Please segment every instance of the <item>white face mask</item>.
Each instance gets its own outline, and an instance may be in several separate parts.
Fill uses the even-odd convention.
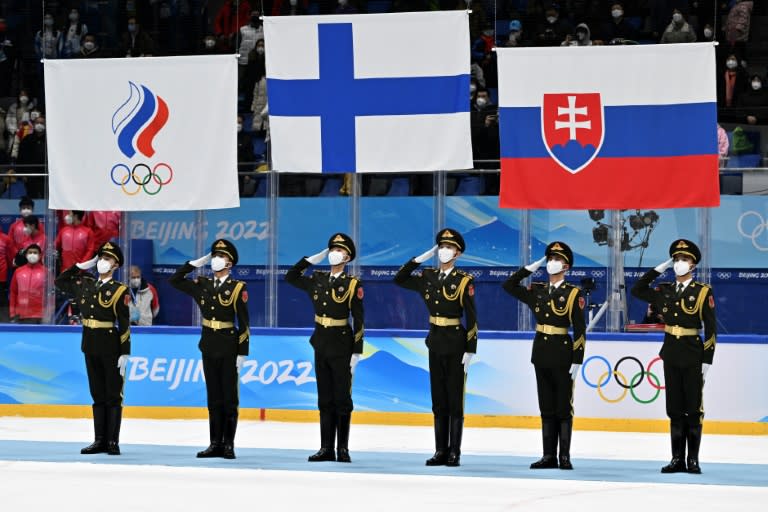
[[[39,260],[39,254],[37,253],[28,253],[26,256],[28,263],[33,264],[37,263]]]
[[[210,264],[211,268],[214,272],[218,272],[222,270],[226,267],[226,259],[220,256],[214,256],[211,260]]]
[[[478,107],[483,107],[487,105],[488,104],[488,100],[486,98],[482,97],[478,97],[476,100],[476,103]]]
[[[86,41],[85,43],[84,41],[84,48],[89,51],[93,50],[95,47],[95,43],[90,41]]]
[[[611,12],[613,18],[620,18],[623,14],[623,10],[619,9],[613,9]]]
[[[243,128],[243,124],[239,123],[237,125],[237,132],[241,132]]]
[[[546,267],[548,274],[553,275],[558,274],[563,271],[563,263],[558,260],[553,259],[548,261],[547,262]]]
[[[712,37],[713,33],[711,29],[704,29],[704,34],[705,38],[708,38]]]
[[[674,262],[673,268],[676,275],[679,276],[683,276],[689,273],[691,270],[690,266],[688,262],[681,260],[679,260]]]
[[[728,60],[726,63],[727,68],[730,69],[735,69],[737,66],[737,61],[735,60]]]
[[[32,214],[32,209],[23,208],[21,209],[20,210],[20,214],[22,217],[26,217]]]
[[[35,123],[34,126],[34,131],[38,133],[41,133],[45,131],[45,125],[41,123]]]
[[[31,113],[30,111],[29,117],[30,121],[34,121],[39,117],[40,113],[36,111],[32,111]]]
[[[108,261],[103,259],[99,259],[97,263],[97,272],[100,274],[105,274],[109,273],[112,268],[112,263]]]
[[[455,250],[447,247],[442,247],[444,248],[439,248],[438,253],[438,257],[440,262],[445,264],[450,262],[451,260],[455,258]]]
[[[19,97],[19,101],[22,105],[26,105],[29,101],[29,97],[27,96],[21,96]]]
[[[204,43],[205,47],[211,49],[209,48],[213,48],[215,45],[215,40],[210,39],[206,39]]]
[[[683,17],[682,14],[678,13],[674,13],[672,17],[672,18],[675,23],[679,23],[683,21]]]
[[[130,280],[130,284],[132,288],[139,288],[139,287],[141,284],[141,278],[131,278]]]
[[[761,89],[762,88],[762,84],[761,81],[753,81],[751,85],[752,85],[752,89],[756,91]]]
[[[548,23],[553,24],[557,21],[558,18],[554,16],[550,16],[546,18],[546,19]]]
[[[343,263],[345,255],[342,251],[338,250],[331,250],[328,255],[328,261],[331,266],[335,266]]]
[[[73,222],[73,217],[71,214],[67,214],[64,219],[65,223],[69,225],[71,225]]]
[[[256,53],[259,55],[263,55],[265,51],[264,47],[256,47]]]

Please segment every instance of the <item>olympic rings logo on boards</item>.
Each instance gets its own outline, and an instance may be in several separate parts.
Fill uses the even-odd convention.
[[[768,245],[761,245],[759,238],[768,244],[768,221],[757,211],[748,211],[741,214],[737,222],[737,228],[742,237],[751,240],[753,247],[760,251],[768,251]]]
[[[171,182],[173,178],[173,169],[166,163],[161,162],[157,164],[152,168],[142,162],[134,165],[133,169],[129,169],[127,165],[122,163],[115,164],[112,168],[110,176],[113,183],[121,188],[126,195],[133,196],[143,190],[148,195],[157,195],[163,187]],[[116,180],[116,170],[118,177]]]
[[[662,359],[658,356],[651,360],[646,366],[637,358],[633,356],[625,356],[621,358],[613,366],[606,357],[595,355],[587,358],[583,363],[581,370],[582,379],[590,387],[595,389],[602,400],[609,403],[617,403],[622,401],[629,395],[639,404],[649,404],[654,402],[665,388],[656,374],[652,372],[653,366]],[[600,372],[596,381],[592,381],[587,375],[587,368],[603,362],[605,370]],[[651,390],[650,394],[642,396],[635,390],[646,381]],[[637,371],[633,373],[631,369],[627,369],[626,363],[633,363],[637,365]],[[609,386],[616,389],[611,393],[606,390]],[[626,378],[631,374],[631,378]]]

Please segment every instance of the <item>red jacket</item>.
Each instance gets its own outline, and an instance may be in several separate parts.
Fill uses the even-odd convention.
[[[214,33],[217,35],[231,36],[237,32],[239,28],[250,23],[251,7],[248,0],[242,0],[239,4],[239,9],[235,10],[234,2],[228,0],[222,6],[215,17],[214,24]]]
[[[83,262],[92,258],[98,248],[95,245],[95,237],[91,229],[81,224],[79,225],[66,225],[60,229],[55,241],[55,246],[61,256],[62,268],[67,269],[79,262]]]
[[[32,240],[30,236],[24,233],[24,224],[22,218],[18,218],[9,228],[8,235],[11,240],[14,255],[20,250],[26,247],[32,243],[38,243],[43,251],[45,250],[45,245],[38,242],[39,241]],[[45,228],[41,219],[38,229],[38,231],[42,236],[43,243],[45,240],[45,236],[44,234]]]
[[[0,231],[0,282],[6,283],[8,279],[8,269],[13,259],[14,255],[11,238]]]
[[[26,264],[18,268],[14,273],[11,281],[10,296],[10,316],[13,317],[17,315],[22,319],[27,318],[42,318],[44,309],[44,300],[47,288],[46,281],[47,272],[45,267],[40,263],[33,264]]]
[[[94,235],[94,247],[98,250],[105,242],[119,238],[120,220],[121,216],[120,212],[110,211],[89,211],[86,215],[83,224],[91,229]],[[65,269],[70,267],[61,267]]]

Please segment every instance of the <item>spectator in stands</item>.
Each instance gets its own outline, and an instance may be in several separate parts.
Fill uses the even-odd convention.
[[[102,58],[110,56],[98,45],[95,34],[88,34],[84,36],[82,45],[79,52],[76,54],[75,58]]]
[[[122,37],[122,45],[120,55],[127,57],[144,57],[154,55],[154,42],[150,35],[141,29],[141,27],[137,21],[136,17],[129,17],[127,21],[127,30]]]
[[[720,166],[722,166],[729,153],[729,148],[730,144],[726,130],[719,124],[717,126],[718,148],[719,160]]]
[[[558,4],[552,4],[544,11],[544,18],[539,24],[537,29],[536,42],[537,46],[558,46],[565,38],[569,34],[573,33],[573,28],[571,24],[567,19],[560,16],[560,10]]]
[[[81,46],[81,42],[83,38],[88,32],[88,28],[80,19],[79,9],[73,8],[68,15],[69,25],[64,27],[63,34],[62,56],[65,58],[72,58],[76,57],[80,54]]]
[[[251,6],[248,0],[242,0],[237,3],[232,0],[226,0],[217,13],[213,24],[214,32],[217,36],[223,36],[229,40],[236,34],[240,27],[249,23],[250,21]]]
[[[476,160],[485,160],[498,159],[500,154],[499,145],[498,116],[498,111],[497,106],[492,104],[488,91],[484,89],[478,89],[477,93],[477,97],[470,113],[471,119],[471,131],[473,154]]]
[[[36,33],[34,43],[36,55],[38,59],[55,59],[61,56],[63,40],[61,32],[54,28],[54,18],[52,14],[47,14],[44,16],[43,27]]]
[[[255,77],[252,71],[251,57],[252,51],[256,48],[258,41],[262,41],[261,50],[262,60],[264,49],[263,44],[264,34],[260,12],[257,10],[252,10],[250,17],[250,23],[240,27],[240,42],[238,64],[238,89],[239,93],[244,95],[244,105],[251,105]]]
[[[15,255],[13,264],[16,268],[26,263],[25,252],[30,245],[37,245],[40,250],[42,259],[42,253],[46,243],[46,237],[44,231],[40,229],[41,224],[37,216],[33,215],[29,215],[23,218],[24,228],[24,238],[19,245],[14,245]]]
[[[34,133],[20,141],[17,163],[21,168],[16,170],[20,172],[35,174],[42,174],[46,173],[45,164],[47,156],[45,127],[45,119],[41,114],[34,122]],[[40,198],[44,197],[45,189],[45,178],[42,176],[30,176],[25,178],[26,184],[26,189],[29,196],[35,198]]]
[[[252,94],[251,110],[253,114],[252,123],[252,130],[258,136],[265,136],[268,129],[269,121],[267,113],[268,109],[267,100],[266,79],[265,56],[264,40],[258,40],[256,45],[249,58],[254,84]]]
[[[41,324],[44,314],[44,305],[47,288],[47,271],[42,260],[42,249],[36,244],[30,244],[23,252],[24,263],[14,273],[11,281],[10,296],[10,322],[29,324]]]
[[[601,37],[606,44],[622,44],[625,40],[636,41],[638,34],[636,28],[626,20],[623,3],[618,2],[614,2],[611,7],[611,20],[603,25]]]
[[[703,28],[702,33],[703,37],[702,38],[702,42],[709,42],[713,41],[715,36],[713,28],[710,24],[706,24]]]
[[[121,214],[117,211],[89,211],[85,217],[84,224],[92,230],[95,237],[94,246],[99,247],[108,241],[116,240],[119,236]]]
[[[22,121],[20,124],[18,129],[12,139],[10,148],[8,152],[12,161],[16,161],[18,158],[21,141],[34,132],[34,122],[41,114],[40,110],[35,108],[29,112],[28,120]]]
[[[516,19],[509,22],[509,33],[507,38],[501,46],[508,47],[520,47],[527,46],[523,38],[523,34],[522,23]]]
[[[24,219],[34,213],[34,202],[31,198],[24,196],[18,201],[19,212],[19,216],[10,226],[8,230],[8,235],[11,242],[12,255],[15,255],[27,238],[26,234],[24,232]]]
[[[129,288],[131,300],[129,304],[129,315],[131,325],[147,326],[152,325],[154,317],[152,307],[154,301],[153,292],[148,283],[141,277],[141,269],[134,265],[130,267],[130,288]]]
[[[485,25],[480,37],[474,41],[471,50],[471,55],[472,63],[480,67],[482,71],[482,76],[486,87],[496,87],[498,82],[496,60],[496,55],[493,50],[496,44],[493,26],[489,23]]]
[[[16,101],[9,106],[5,119],[5,124],[7,143],[7,148],[10,149],[12,145],[13,139],[22,122],[29,121],[29,114],[35,107],[36,103],[31,97],[27,88],[21,88]]]
[[[738,97],[746,88],[748,77],[744,67],[740,67],[735,53],[731,53],[726,60],[726,68],[724,72],[719,73],[719,78],[717,82],[718,104],[721,107],[730,107],[735,106]]]
[[[565,40],[561,44],[561,46],[592,46],[591,33],[589,28],[586,23],[581,23],[577,25],[574,35],[568,34]]]
[[[355,6],[350,4],[349,0],[338,0],[338,6],[336,7],[335,14],[355,14],[359,11]]]
[[[764,85],[764,78],[754,73],[749,80],[750,86],[736,99],[736,106],[747,109],[745,120],[748,124],[754,125],[759,124],[763,125],[768,123],[768,89]]]
[[[745,58],[745,50],[746,44],[749,39],[752,9],[754,4],[752,0],[736,0],[728,14],[724,27],[725,38],[732,51],[736,53],[741,58]]]
[[[65,225],[59,229],[55,242],[55,248],[61,257],[61,269],[67,269],[79,262],[86,261],[92,258],[99,246],[95,244],[95,237],[92,230],[82,224],[84,211],[72,210],[65,214]]]
[[[0,323],[5,323],[9,321],[8,300],[8,271],[14,257],[13,246],[12,242],[9,236],[0,231]]]
[[[672,20],[665,30],[660,40],[660,44],[685,43],[696,42],[696,36],[694,30],[685,19],[680,9],[674,9],[672,16]]]
[[[6,97],[11,95],[11,88],[12,72],[14,69],[17,51],[15,43],[15,37],[9,29],[5,18],[0,17],[0,97]],[[2,138],[2,132],[0,132],[0,138]]]
[[[272,5],[272,15],[281,15],[286,16],[303,15],[307,13],[307,0],[275,0]]]

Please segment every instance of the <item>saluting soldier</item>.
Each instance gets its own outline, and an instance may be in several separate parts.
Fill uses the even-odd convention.
[[[671,463],[661,468],[662,473],[688,472],[697,474],[701,473],[698,456],[701,439],[704,414],[703,403],[703,387],[707,372],[713,361],[716,342],[716,330],[715,303],[712,290],[708,285],[694,281],[692,274],[701,258],[700,250],[692,241],[679,239],[671,243],[669,250],[670,259],[645,273],[631,289],[632,295],[655,306],[665,318],[665,335],[660,355],[663,361],[666,397],[666,410],[670,420],[670,431],[672,454]],[[659,283],[654,290],[650,284],[671,266],[673,266],[676,279],[674,283]],[[703,339],[700,332],[703,323],[704,332]],[[686,461],[686,440],[688,452]]]
[[[96,256],[85,262],[77,263],[60,274],[55,280],[55,286],[73,296],[81,313],[83,326],[81,348],[84,354],[90,392],[93,402],[94,442],[81,450],[81,454],[107,453],[111,455],[120,455],[119,440],[122,412],[124,378],[130,352],[130,332],[129,309],[130,295],[127,286],[113,279],[113,274],[124,262],[122,251],[113,242],[106,242],[98,250]],[[94,279],[92,275],[79,272],[93,267],[97,269],[98,279]]]
[[[285,278],[288,283],[303,290],[311,297],[314,310],[314,331],[310,339],[314,352],[314,360],[320,417],[321,448],[307,459],[311,462],[326,461],[351,462],[348,447],[351,416],[353,405],[351,394],[352,377],[363,350],[364,322],[363,298],[364,294],[360,279],[344,272],[345,264],[354,260],[356,252],[353,240],[345,233],[335,233],[330,237],[327,248],[313,256],[302,258],[287,273]],[[303,275],[310,265],[317,265],[327,257],[331,271],[315,271],[309,276]],[[338,445],[334,455],[334,439]],[[352,316],[352,328],[349,320]]]
[[[532,349],[531,361],[535,369],[538,399],[542,425],[543,457],[530,465],[531,469],[558,468],[571,471],[570,450],[573,420],[573,395],[574,383],[583,361],[586,339],[586,328],[584,316],[585,301],[579,288],[565,281],[565,273],[573,267],[573,253],[568,245],[560,241],[554,241],[547,246],[543,258],[516,271],[503,285],[504,290],[527,305],[533,311],[537,324]],[[545,263],[550,282],[534,282],[527,288],[519,284]],[[559,459],[556,455],[559,441]],[[568,333],[572,328],[573,336]]]
[[[467,249],[462,235],[454,229],[446,228],[436,233],[435,246],[404,264],[395,276],[394,281],[397,285],[418,292],[426,304],[429,314],[429,332],[425,341],[429,351],[430,382],[436,451],[433,456],[425,462],[427,466],[460,466],[461,443],[463,430],[465,385],[467,372],[472,358],[476,352],[478,331],[475,306],[473,277],[455,267],[456,261]],[[433,257],[437,250],[439,262],[439,268],[425,268],[419,276],[411,273],[422,263]],[[465,317],[465,324],[460,323]]]
[[[171,285],[194,299],[200,309],[202,320],[201,338],[198,346],[202,353],[209,419],[210,446],[197,454],[198,458],[221,457],[227,459],[235,459],[234,442],[238,420],[239,394],[239,373],[249,352],[249,340],[250,336],[247,287],[245,282],[233,279],[231,272],[238,261],[238,252],[233,243],[223,238],[213,242],[209,253],[202,257],[182,265],[170,279]],[[200,276],[195,279],[187,279],[186,275],[209,262],[214,278]]]

